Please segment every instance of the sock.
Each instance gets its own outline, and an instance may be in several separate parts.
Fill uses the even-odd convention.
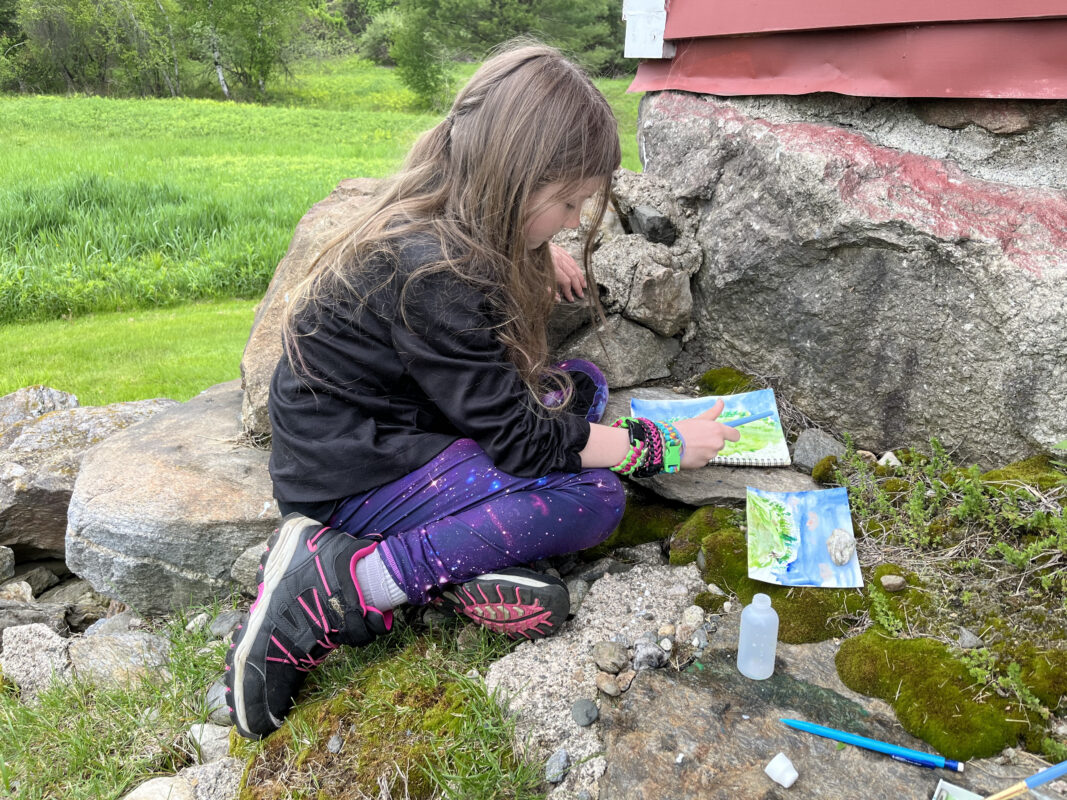
[[[358,561],[355,568],[356,578],[366,603],[384,612],[407,602],[407,596],[398,584],[394,581],[381,558],[380,547]]]

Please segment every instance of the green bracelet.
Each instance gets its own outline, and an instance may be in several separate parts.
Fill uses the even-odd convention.
[[[663,473],[675,473],[680,470],[682,454],[684,447],[684,441],[676,427],[671,423],[658,420],[655,424],[662,434],[663,442]]]

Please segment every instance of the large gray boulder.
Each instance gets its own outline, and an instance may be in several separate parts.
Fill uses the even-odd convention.
[[[163,613],[188,603],[203,603],[232,590],[231,566],[247,548],[266,540],[277,523],[278,511],[273,499],[267,467],[268,454],[245,444],[240,425],[241,389],[238,380],[217,386],[105,441],[85,455],[70,503],[66,544],[68,565],[98,591],[122,601],[143,614]]]
[[[56,410],[74,408],[79,405],[77,397],[72,394],[41,385],[34,385],[17,390],[0,398],[0,432],[18,422],[38,417]]]
[[[265,295],[256,309],[250,336],[246,344],[241,364],[243,392],[241,419],[244,430],[253,442],[261,444],[269,441],[271,430],[267,409],[270,379],[282,353],[281,320],[291,292],[307,275],[314,259],[322,247],[366,204],[381,183],[373,178],[346,179],[326,198],[312,207],[299,222],[286,255],[279,264]]]
[[[1020,458],[1067,438],[1067,185],[1061,154],[1067,139],[1067,121],[1060,110],[1010,140],[972,124],[957,132],[927,122],[904,104],[863,99],[793,98],[728,99],[667,92],[644,97],[638,134],[653,196],[669,185],[676,208],[663,211],[681,226],[691,225],[704,259],[693,285],[695,330],[673,367],[675,376],[687,376],[724,363],[739,364],[749,373],[776,376],[782,391],[800,410],[833,432],[851,432],[861,446],[878,451],[936,436],[962,459],[990,465]],[[645,203],[640,191],[622,189],[631,208]]]
[[[49,557],[63,557],[68,503],[83,456],[89,449],[119,431],[146,419],[176,402],[164,399],[119,403],[100,407],[63,407],[64,398],[74,397],[39,387],[21,390],[25,399],[39,401],[37,407],[58,407],[41,415],[27,415],[0,431],[0,543],[12,549],[18,561]]]

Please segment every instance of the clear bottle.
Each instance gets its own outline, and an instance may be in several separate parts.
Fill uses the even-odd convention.
[[[772,608],[770,597],[762,592],[754,595],[751,603],[742,610],[738,647],[737,666],[742,674],[751,679],[758,680],[769,678],[773,674],[779,621],[776,611]]]

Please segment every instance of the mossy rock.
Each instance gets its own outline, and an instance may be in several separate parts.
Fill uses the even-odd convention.
[[[709,506],[704,506],[691,513],[676,529],[670,540],[670,564],[676,566],[688,564],[696,560],[702,543],[710,534],[723,530],[732,530],[744,537],[740,527],[744,522],[744,512],[738,509]]]
[[[815,464],[812,470],[812,479],[823,485],[836,483],[836,472],[839,460],[837,456],[833,455],[827,455]]]
[[[1061,470],[1052,465],[1050,457],[1046,454],[1040,454],[1028,459],[997,469],[982,474],[981,479],[986,482],[1017,481],[1036,488],[1042,491],[1047,491],[1067,482],[1067,474]]]
[[[602,556],[619,547],[633,546],[650,542],[666,540],[678,526],[684,522],[692,512],[692,508],[688,506],[669,505],[649,499],[631,497],[628,501],[621,521],[618,527],[606,540],[596,547],[583,552],[583,556],[593,558]]]
[[[484,697],[476,700],[474,683],[448,675],[438,664],[444,656],[430,638],[417,638],[402,646],[374,642],[372,658],[346,678],[340,691],[324,699],[298,702],[282,727],[260,743],[240,744],[232,749],[235,756],[249,758],[240,800],[272,800],[290,796],[325,797],[345,800],[379,795],[378,778],[393,775],[398,768],[406,778],[405,797],[430,798],[437,794],[427,765],[445,762],[452,747],[470,747],[462,742],[470,737],[469,725],[472,703],[493,703]],[[332,735],[341,734],[344,744],[336,754],[326,747]],[[503,763],[518,763],[513,751],[502,755]]]
[[[757,592],[769,595],[779,618],[779,640],[793,644],[820,641],[843,634],[848,624],[833,618],[853,613],[864,605],[862,594],[854,590],[840,590],[815,587],[788,587],[769,584],[748,578],[747,545],[744,534],[736,528],[724,528],[713,532],[704,538],[702,545],[706,564],[703,579],[735,594],[742,603],[747,605]]]
[[[739,393],[749,390],[755,385],[754,379],[750,376],[731,367],[722,367],[709,370],[699,378],[697,384],[698,388],[703,395],[723,395]]]
[[[1015,745],[1027,729],[1027,723],[1008,721],[1014,716],[1006,711],[1009,702],[995,696],[988,696],[981,703],[975,700],[977,690],[966,668],[942,643],[927,638],[907,639],[888,638],[873,629],[843,642],[836,656],[837,669],[842,681],[852,690],[881,698],[891,705],[905,730],[928,743],[944,756],[958,760],[993,756],[1008,746]]]

